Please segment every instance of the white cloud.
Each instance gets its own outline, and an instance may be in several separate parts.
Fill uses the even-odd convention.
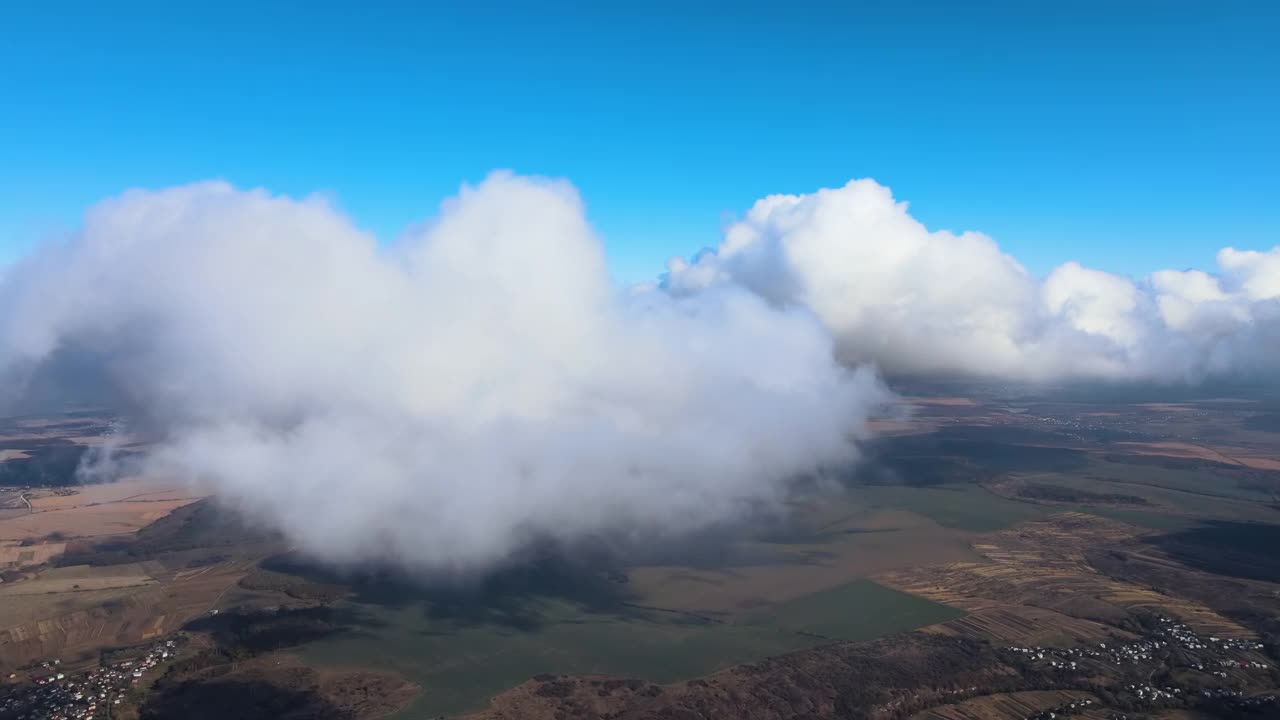
[[[1208,376],[1275,375],[1280,358],[1280,248],[1265,252],[1222,250],[1219,273],[1165,270],[1137,281],[1070,262],[1037,279],[985,234],[929,231],[872,179],[806,195],[765,197],[726,229],[718,249],[671,262],[661,284],[618,291],[609,285],[601,244],[585,221],[582,203],[569,183],[497,173],[445,202],[437,216],[392,248],[383,248],[322,198],[294,199],[212,183],[120,195],[89,210],[80,232],[11,266],[0,280],[0,376],[9,388],[60,359],[110,385],[135,420],[162,434],[147,462],[150,471],[195,478],[329,559],[391,558],[420,567],[476,567],[499,561],[532,538],[578,539],[601,532],[677,533],[781,502],[790,478],[853,460],[868,415],[889,398],[871,366],[896,375],[948,374],[1027,380],[1080,379],[1194,381]]]
[[[587,223],[577,193],[568,183],[497,173],[446,202],[435,219],[388,251],[320,198],[299,200],[212,183],[121,195],[88,211],[82,230],[61,246],[47,248],[15,267],[0,289],[0,367],[12,377],[68,352],[90,357],[142,423],[164,431],[148,462],[151,471],[196,478],[316,553],[338,561],[390,556],[414,567],[471,567],[496,562],[533,537],[576,539],[597,532],[676,532],[737,517],[747,507],[779,502],[789,478],[853,459],[867,414],[888,396],[871,371],[837,365],[829,335],[807,309],[773,307],[754,294],[729,285],[679,300],[655,288],[619,294],[609,287],[600,243]]]
[[[1192,381],[1208,375],[1274,373],[1280,360],[1275,298],[1280,298],[1280,248],[1261,253],[1225,249],[1219,254],[1220,278],[1198,271],[1162,271],[1140,281],[1068,262],[1038,281],[985,234],[929,231],[884,187],[867,178],[807,195],[766,197],[726,228],[720,246],[689,261],[671,261],[663,286],[678,296],[691,296],[712,287],[741,286],[778,305],[811,307],[833,334],[844,358],[851,363],[874,363],[893,374],[953,374],[1028,380],[1082,379]]]

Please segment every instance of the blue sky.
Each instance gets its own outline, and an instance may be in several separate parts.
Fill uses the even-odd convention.
[[[717,243],[721,222],[767,193],[808,191],[868,175],[890,186],[930,228],[985,231],[1038,274],[1067,259],[1136,276],[1158,268],[1209,267],[1223,245],[1260,248],[1280,244],[1280,7],[1266,2],[1032,2],[705,3],[659,2],[470,4],[467,9],[421,3],[10,3],[0,24],[0,256],[73,227],[85,205],[130,186],[161,186],[214,177],[288,193],[332,192],[361,225],[388,239],[428,214],[464,180],[478,180],[494,167],[569,178],[581,189],[619,280],[634,281],[656,275],[667,257]]]

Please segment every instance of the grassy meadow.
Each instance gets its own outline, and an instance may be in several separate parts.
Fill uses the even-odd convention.
[[[667,683],[699,676],[727,667],[835,640],[862,640],[949,620],[964,613],[862,580],[751,614],[739,622],[715,622],[675,613],[624,607],[615,612],[589,611],[562,601],[530,600],[539,620],[535,627],[515,628],[490,623],[470,624],[432,617],[429,607],[417,603],[395,607],[349,602],[344,609],[359,617],[358,629],[308,644],[299,651],[305,661],[324,667],[392,670],[425,688],[417,702],[396,717],[400,720],[420,720],[463,713],[483,707],[488,698],[539,673],[610,674]]]

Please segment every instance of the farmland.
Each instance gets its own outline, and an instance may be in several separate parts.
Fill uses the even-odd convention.
[[[347,601],[339,606],[355,617],[358,629],[306,644],[299,653],[319,668],[367,667],[396,672],[426,688],[421,697],[399,718],[425,718],[478,709],[494,694],[538,673],[600,674],[639,677],[662,683],[700,676],[726,667],[837,640],[863,640],[949,620],[964,612],[893,591],[868,580],[856,582],[751,614],[738,621],[720,622],[660,610],[626,606],[590,611],[564,600],[530,599],[521,610],[527,621],[522,629],[499,623],[475,624],[452,618],[433,617],[430,603],[412,602],[397,607]]]
[[[74,661],[100,650],[187,632],[220,650],[171,678],[155,707],[182,707],[201,695],[202,677],[328,698],[324,677],[364,678],[352,697],[394,687],[401,720],[474,713],[484,717],[555,717],[557,713],[644,714],[688,702],[714,706],[709,687],[774,703],[780,686],[810,708],[810,677],[832,678],[827,689],[842,702],[878,704],[885,717],[937,720],[1026,716],[1087,697],[1113,680],[1105,671],[1087,689],[1066,686],[998,653],[1027,645],[1067,650],[1143,641],[1145,617],[1168,617],[1205,636],[1257,643],[1280,632],[1280,570],[1264,549],[1277,543],[1277,443],[1262,401],[1120,402],[1011,395],[1001,392],[920,396],[910,420],[894,419],[864,451],[869,460],[828,482],[801,485],[784,509],[673,542],[619,548],[604,554],[554,547],[482,576],[454,579],[402,575],[392,567],[332,571],[292,555],[278,537],[242,526],[222,508],[170,484],[37,487],[0,497],[0,556],[11,574],[1,586],[0,661],[10,667],[55,653]],[[830,663],[848,663],[869,677],[893,656],[889,695],[852,695]],[[245,633],[268,640],[232,641],[206,623],[215,608]],[[992,692],[955,695],[969,666]],[[323,609],[325,619],[312,631],[282,618]],[[58,429],[26,420],[18,444]],[[27,459],[25,446],[9,448],[8,462]],[[836,707],[813,700],[816,717]]]
[[[1176,618],[1203,635],[1252,642],[1280,617],[1273,570],[1256,551],[1275,542],[1263,529],[1280,520],[1274,506],[1276,441],[1249,421],[1260,412],[1247,402],[1119,404],[1088,399],[1067,403],[1035,399],[947,399],[919,403],[911,423],[896,422],[870,452],[874,463],[854,473],[841,496],[795,507],[809,527],[783,544],[795,563],[763,562],[717,569],[640,567],[628,569],[633,585],[662,597],[665,603],[737,620],[752,618],[752,602],[771,603],[759,616],[804,631],[842,636],[826,621],[846,619],[845,607],[873,615],[886,611],[865,595],[854,601],[826,603],[857,584],[823,587],[821,582],[804,583],[806,565],[815,566],[814,577],[860,577],[955,610],[950,620],[934,614],[920,620],[927,634],[1001,646],[1090,647],[1139,637],[1133,618],[1157,613]],[[1024,717],[1095,695],[1057,690],[998,693],[918,712],[917,718]],[[520,702],[521,714],[540,708],[537,693],[523,686],[494,701],[492,717],[510,717],[506,702]],[[656,701],[640,700],[610,710],[653,707]],[[797,598],[774,587],[806,588]],[[1224,585],[1223,572],[1243,578]],[[1081,716],[1111,717],[1100,709]],[[910,536],[921,544],[893,544]]]
[[[1088,693],[1077,691],[1026,691],[991,695],[930,709],[911,716],[911,720],[1021,720],[1034,714],[1086,700],[1096,704],[1097,698]],[[1104,713],[1091,717],[1107,717]]]
[[[821,643],[821,639],[809,638],[765,625],[742,626],[695,622],[658,613],[637,612],[623,617],[582,612],[571,606],[549,603],[538,606],[539,628],[527,631],[491,626],[472,627],[432,620],[422,607],[361,609],[360,630],[306,645],[300,655],[318,667],[365,667],[394,670],[426,689],[420,698],[402,717],[425,718],[479,709],[493,695],[541,672],[630,675],[666,682],[700,675],[728,666]]]
[[[895,632],[942,623],[964,616],[965,612],[913,595],[896,591],[869,580],[857,580],[842,586],[803,597],[748,618],[747,623],[771,627],[776,627],[807,635],[842,641],[857,641],[870,639]]]
[[[856,496],[825,498],[820,507],[798,508],[799,512],[814,512],[812,523],[789,536],[743,541],[721,565],[691,564],[643,564],[626,568],[630,583],[646,604],[725,619],[837,587],[854,578],[864,578],[881,571],[915,564],[926,558],[961,560],[976,558],[969,544],[974,534],[941,526],[922,514],[886,507],[878,497],[876,505],[862,504]]]
[[[139,480],[107,485],[78,487],[66,492],[32,497],[30,513],[0,520],[0,531],[13,537],[4,548],[9,561],[0,590],[0,667],[15,668],[43,658],[60,657],[70,665],[93,661],[103,648],[127,646],[168,635],[215,606],[253,566],[262,551],[238,538],[233,552],[220,551],[216,539],[199,530],[202,504],[183,489]]]
[[[184,486],[147,479],[132,479],[108,484],[79,486],[58,491],[42,490],[20,492],[30,504],[30,510],[17,509],[11,516],[0,519],[0,543],[17,543],[45,538],[53,535],[64,538],[89,538],[113,535],[129,535],[166,516],[173,511],[200,499],[201,495]],[[8,505],[21,503],[10,499]],[[10,497],[19,491],[9,491]]]

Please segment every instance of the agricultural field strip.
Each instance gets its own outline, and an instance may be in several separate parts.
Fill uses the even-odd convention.
[[[977,614],[1012,605],[1032,606],[1070,615],[1071,605],[1089,597],[1122,610],[1143,608],[1168,612],[1202,632],[1230,638],[1254,638],[1253,632],[1198,603],[1173,597],[1100,575],[1087,564],[1079,550],[1091,542],[1117,542],[1135,533],[1125,526],[1078,513],[1065,513],[995,534],[985,543],[975,543],[974,548],[990,560],[986,563],[953,563],[885,573],[872,578],[890,587]]]
[[[32,501],[33,508],[29,514],[37,514],[49,512],[57,512],[89,508],[100,508],[119,504],[152,503],[163,502],[167,503],[180,501],[189,499],[194,500],[199,498],[163,498],[141,499],[149,496],[167,494],[174,492],[170,490],[163,490],[154,492],[144,493],[114,500],[89,502],[77,505],[61,505],[47,506],[38,499]]]
[[[912,715],[909,720],[1021,720],[1042,711],[1085,700],[1097,702],[1096,696],[1082,691],[1023,691],[1010,693],[1000,693],[976,697],[953,704],[935,707]]]

